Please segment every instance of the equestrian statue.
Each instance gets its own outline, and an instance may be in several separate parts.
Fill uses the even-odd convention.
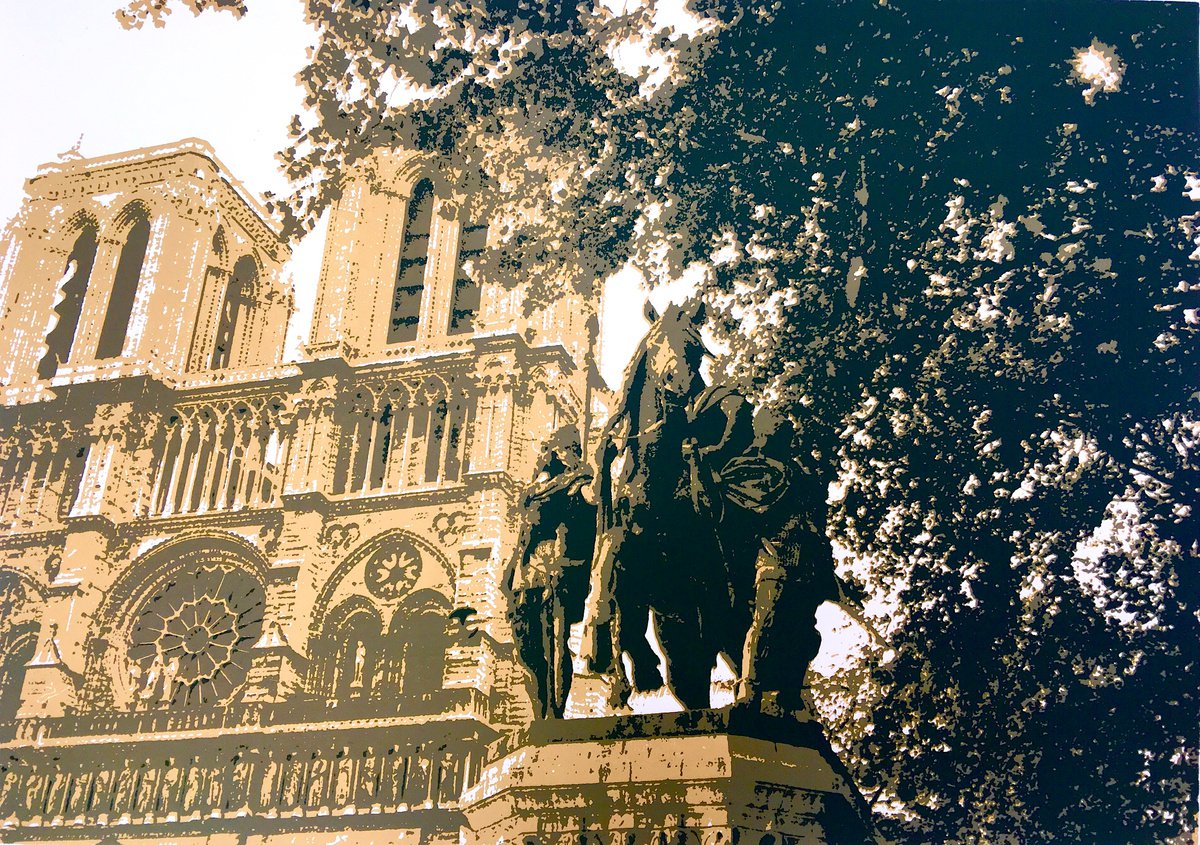
[[[703,304],[695,300],[657,314],[627,369],[621,393],[589,467],[574,428],[564,428],[546,445],[537,476],[524,497],[525,528],[518,550],[504,577],[518,658],[533,677],[538,716],[563,716],[573,669],[567,641],[570,625],[583,622],[579,657],[588,670],[611,677],[619,707],[633,694],[666,686],[687,710],[709,707],[710,677],[720,654],[740,669],[739,698],[788,711],[800,710],[804,673],[820,645],[814,614],[821,602],[841,597],[825,526],[825,489],[795,458],[791,423],[752,404],[739,391],[718,382],[706,386],[699,370],[708,352],[699,331],[706,317]],[[665,678],[649,636],[654,636],[664,659]]]

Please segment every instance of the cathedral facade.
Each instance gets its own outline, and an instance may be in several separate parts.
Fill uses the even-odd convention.
[[[331,215],[310,337],[297,361],[285,360],[284,344],[294,299],[280,273],[290,251],[269,215],[202,142],[192,140],[118,155],[51,162],[27,182],[27,200],[0,243],[0,466],[0,841],[143,842],[458,842],[462,825],[460,797],[531,711],[524,675],[514,660],[500,580],[520,533],[519,498],[547,438],[584,417],[592,303],[567,297],[540,311],[523,307],[520,279],[498,286],[476,282],[472,261],[487,245],[489,225],[431,159],[384,150],[348,177]]]

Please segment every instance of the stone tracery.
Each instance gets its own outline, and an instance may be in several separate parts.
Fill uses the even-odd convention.
[[[214,563],[174,577],[147,599],[136,614],[130,634],[128,658],[140,706],[198,706],[226,701],[243,685],[250,662],[250,647],[262,632],[264,590],[255,577],[231,565]]]
[[[417,384],[362,384],[341,399],[342,407],[338,456],[331,488],[334,494],[388,492],[424,485],[459,481],[469,467],[469,451],[474,419],[472,396],[470,389],[458,381],[432,376]]]
[[[421,570],[421,560],[420,553],[413,544],[398,537],[395,544],[378,550],[365,562],[365,584],[372,594],[384,601],[394,601],[401,598],[412,589],[417,580]]]
[[[70,425],[40,422],[30,426],[16,426],[0,434],[0,510],[8,527],[42,527],[56,522],[70,504],[71,483],[81,472],[83,452]]]
[[[149,506],[151,516],[238,509],[273,504],[280,492],[283,455],[279,400],[225,401],[200,404],[181,405],[167,423],[161,461],[157,465]]]

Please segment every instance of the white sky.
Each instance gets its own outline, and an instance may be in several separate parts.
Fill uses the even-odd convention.
[[[82,134],[81,154],[96,156],[193,137],[207,140],[236,177],[257,194],[287,190],[274,155],[287,144],[286,128],[303,96],[294,79],[316,37],[303,19],[303,0],[267,0],[254,3],[244,19],[211,13],[195,17],[181,9],[170,16],[166,27],[125,31],[113,16],[121,0],[6,0],[0,7],[0,104],[6,131],[0,137],[0,220],[7,221],[19,210],[26,180],[40,165],[72,147]],[[608,314],[602,370],[611,384],[619,384],[623,364],[646,326],[640,318],[644,296],[637,277],[628,274],[614,283],[604,311]],[[288,271],[294,282],[299,312],[289,331],[289,349],[294,353],[307,336],[324,239],[323,225],[296,247]]]

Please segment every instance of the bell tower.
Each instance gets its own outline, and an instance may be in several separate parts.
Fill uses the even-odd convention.
[[[526,310],[521,279],[480,280],[474,262],[491,247],[489,222],[434,158],[392,151],[377,153],[349,174],[331,218],[310,341],[300,360],[282,360],[291,296],[278,279],[288,249],[259,205],[201,141],[187,141],[115,155],[50,163],[28,181],[25,207],[0,246],[0,609],[0,824],[11,838],[93,842],[143,824],[137,839],[237,835],[249,824],[270,834],[444,843],[461,839],[463,791],[476,781],[496,741],[529,720],[525,675],[514,660],[503,575],[521,539],[522,495],[545,444],[558,430],[585,422],[590,307],[578,296]]]
[[[174,376],[207,369],[279,362],[291,306],[290,294],[277,279],[288,252],[255,199],[232,177],[204,142],[191,140],[94,159],[72,158],[44,165],[26,182],[27,200],[7,234],[7,247],[0,273],[0,379],[13,388],[155,371]]]
[[[489,244],[491,224],[466,191],[447,178],[435,159],[407,151],[382,149],[346,177],[344,192],[332,210],[309,344],[309,353],[320,358],[339,348],[351,358],[393,358],[465,348],[473,339],[516,332],[534,346],[559,344],[577,361],[587,352],[587,305],[579,295],[565,295],[544,309],[526,315],[519,279],[500,284],[482,281],[474,265]]]

